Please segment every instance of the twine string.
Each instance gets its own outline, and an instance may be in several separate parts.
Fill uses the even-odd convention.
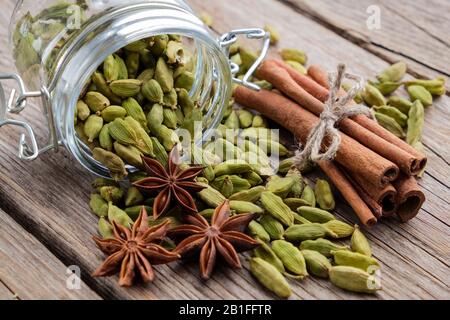
[[[346,66],[339,63],[337,73],[329,73],[328,78],[330,93],[328,98],[324,105],[324,109],[320,116],[320,120],[317,125],[313,128],[309,134],[305,145],[303,149],[301,144],[296,152],[294,163],[298,168],[302,168],[309,161],[331,160],[335,158],[337,152],[341,142],[341,136],[338,127],[340,122],[345,118],[360,114],[373,118],[373,116],[369,109],[361,105],[348,106],[347,104],[364,88],[364,82],[363,78],[353,74],[345,73]],[[342,96],[338,95],[342,82],[344,78],[351,80],[355,83],[348,91],[346,95]],[[321,151],[325,137],[329,137],[329,143],[325,150]]]

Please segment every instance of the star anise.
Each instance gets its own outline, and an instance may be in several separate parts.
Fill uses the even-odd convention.
[[[185,238],[177,246],[174,251],[178,253],[184,258],[196,253],[200,250],[200,271],[203,279],[209,279],[215,265],[217,255],[219,255],[232,267],[237,268],[241,268],[241,263],[237,253],[253,249],[259,245],[259,243],[247,235],[243,233],[252,219],[256,216],[250,213],[231,216],[229,201],[227,200],[216,209],[211,220],[211,224],[202,216],[197,214],[184,217],[189,224],[182,225],[168,231],[169,237],[178,238]]]
[[[155,219],[167,211],[173,198],[184,208],[191,212],[198,212],[193,196],[188,192],[198,192],[205,188],[193,180],[203,171],[203,166],[192,166],[183,170],[180,166],[179,155],[177,146],[175,146],[169,154],[168,169],[164,168],[161,163],[153,159],[147,157],[143,157],[143,161],[145,169],[149,176],[132,184],[142,190],[153,191],[159,191],[158,195],[155,199],[153,206],[153,214]]]
[[[168,251],[161,246],[159,244],[166,234],[169,228],[170,220],[167,220],[159,225],[150,228],[148,225],[148,216],[145,207],[143,206],[139,215],[131,230],[112,221],[114,236],[113,238],[104,239],[94,236],[93,239],[101,250],[110,256],[104,262],[93,274],[94,277],[100,277],[114,275],[120,267],[119,285],[124,286],[131,286],[136,278],[137,271],[144,283],[153,281],[155,275],[151,265],[164,264],[177,260],[181,256],[177,253]]]

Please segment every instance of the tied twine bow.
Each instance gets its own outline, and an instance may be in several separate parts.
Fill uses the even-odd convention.
[[[364,82],[361,77],[351,74],[345,73],[346,66],[343,64],[339,64],[337,73],[333,73],[329,74],[328,79],[330,90],[329,97],[325,103],[323,112],[321,113],[319,123],[313,128],[309,134],[304,148],[297,150],[294,160],[294,164],[301,169],[310,160],[314,162],[322,160],[333,160],[341,143],[341,136],[337,128],[340,122],[345,118],[360,114],[363,114],[371,118],[374,118],[369,109],[361,105],[347,106],[348,104],[364,86]],[[342,81],[345,78],[352,80],[356,83],[344,96],[338,96]],[[325,137],[329,137],[331,141],[325,151],[321,151]]]

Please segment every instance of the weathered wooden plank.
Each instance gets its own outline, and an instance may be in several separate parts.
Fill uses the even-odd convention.
[[[16,300],[20,298],[10,290],[5,284],[0,281],[0,300]]]
[[[13,292],[22,299],[97,299],[101,298],[83,282],[80,283],[80,287],[72,290],[66,287],[66,281],[68,277],[66,272],[67,267],[51,253],[37,240],[19,225],[8,215],[4,211],[0,210],[0,253],[0,281],[5,284],[10,291],[10,298],[14,297]]]
[[[379,0],[349,1],[345,0],[329,1],[282,0],[303,13],[307,14],[337,33],[389,61],[396,61],[407,58],[412,73],[425,77],[444,75],[448,78],[449,74],[448,66],[450,61],[450,43],[448,35],[445,31],[449,28],[447,13],[450,9],[449,3],[445,1],[404,1],[389,1]],[[380,11],[380,29],[369,29],[366,24],[369,14],[367,10],[371,6],[377,6]]]
[[[235,28],[248,26],[241,23],[236,26],[236,20],[240,21],[239,17],[252,22],[251,26],[260,26],[266,23],[271,23],[278,27],[283,35],[280,47],[299,47],[305,49],[314,63],[320,63],[327,66],[334,66],[340,61],[349,61],[349,67],[355,72],[365,75],[372,75],[386,66],[385,62],[356,46],[350,45],[342,39],[340,40],[321,26],[301,16],[296,16],[282,5],[276,5],[269,1],[260,1],[253,3],[249,0],[244,4],[253,8],[252,12],[244,11],[244,5],[234,1],[225,4],[220,2],[207,5],[200,1],[191,1],[197,8],[214,12],[222,12],[221,16],[215,18],[214,28],[220,33]],[[447,226],[423,210],[418,217],[409,224],[402,225],[389,221],[368,232],[373,239],[378,239],[381,249],[377,256],[380,260],[388,262],[388,268],[407,270],[408,276],[397,274],[391,274],[389,279],[394,282],[403,281],[414,282],[414,273],[421,274],[421,280],[426,288],[429,275],[425,270],[436,267],[440,272],[435,284],[439,289],[440,295],[444,294],[446,286],[445,277],[449,265],[447,240],[449,235]],[[448,197],[446,188],[437,193],[443,199],[430,195],[431,199],[424,208],[443,218],[449,218],[445,209],[446,202],[442,200]],[[445,180],[449,170],[448,165],[441,161],[437,165],[442,172],[438,179]],[[412,292],[404,292],[400,289],[401,294],[417,298],[424,294],[422,291]],[[432,185],[437,186],[431,177],[425,177],[421,183],[428,186]],[[441,121],[432,118],[426,127],[439,126]],[[308,31],[296,33],[290,32],[293,20],[298,29]],[[396,296],[400,292],[388,291],[388,295]],[[419,261],[418,265],[414,265],[418,253],[424,258],[417,257]],[[427,290],[429,295],[433,295],[433,290],[431,286]],[[447,139],[443,136],[446,129],[442,127],[442,139]],[[428,239],[427,234],[433,234],[433,240]],[[430,168],[435,167],[436,163],[430,162]],[[435,134],[428,131],[425,136]],[[347,208],[345,217],[349,217]],[[405,256],[412,260],[405,260]],[[391,245],[393,249],[387,250]],[[428,138],[432,141],[436,138]],[[396,239],[402,239],[401,243]],[[442,100],[447,101],[445,96]]]

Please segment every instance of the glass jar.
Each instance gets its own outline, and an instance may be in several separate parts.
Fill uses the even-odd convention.
[[[233,81],[257,90],[257,86],[248,80],[266,55],[269,44],[269,34],[260,29],[243,29],[231,31],[217,39],[186,3],[181,0],[73,0],[69,1],[53,0],[19,0],[15,8],[10,25],[10,39],[13,56],[19,75],[0,73],[0,127],[7,125],[23,126],[27,132],[20,137],[19,156],[25,160],[33,160],[42,153],[63,146],[88,170],[100,176],[108,176],[108,170],[93,158],[90,150],[76,135],[74,125],[74,117],[77,100],[89,78],[106,57],[129,44],[138,40],[161,34],[175,34],[189,39],[195,62],[194,81],[190,94],[199,104],[203,111],[203,129],[202,140],[207,140],[221,120],[224,109],[230,98]],[[24,121],[8,119],[7,112],[18,113],[25,109],[29,97],[41,97],[44,112],[47,117],[49,128],[49,143],[39,149],[32,127]],[[239,68],[228,60],[229,46],[236,42],[238,35],[245,35],[250,39],[263,39],[263,48],[259,57],[254,64],[240,80],[234,77]],[[16,81],[17,93],[14,89],[9,98],[5,97],[1,81],[10,79]]]

